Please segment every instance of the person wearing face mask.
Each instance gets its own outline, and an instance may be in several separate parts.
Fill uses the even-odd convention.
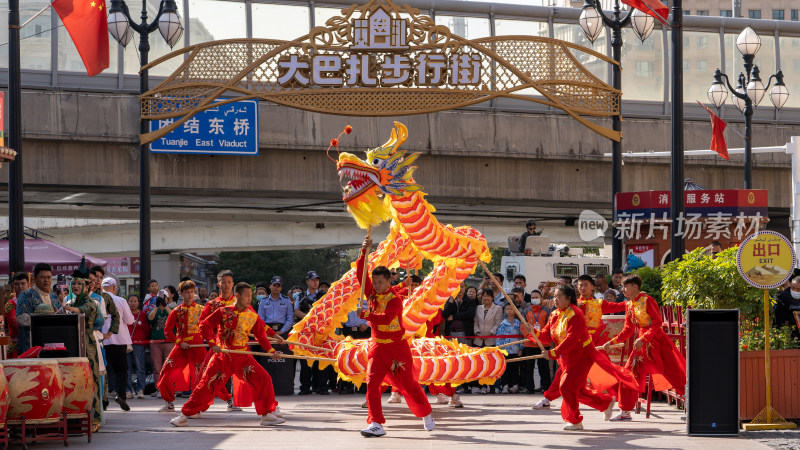
[[[780,327],[786,325],[793,326],[793,337],[800,338],[800,330],[797,328],[793,313],[795,311],[800,311],[800,276],[796,276],[791,281],[790,287],[778,294],[775,309],[775,326]]]
[[[531,359],[525,361],[524,376],[524,382],[528,394],[532,394],[537,391],[542,392],[546,391],[550,388],[551,382],[551,376],[549,362],[544,359]],[[548,312],[542,308],[542,293],[538,290],[533,290],[530,295],[531,299],[530,308],[526,316],[526,322],[532,326],[537,332],[544,328],[547,322]],[[529,340],[523,344],[523,356],[531,356],[541,354],[541,350],[536,343]],[[534,370],[537,365],[540,379],[540,388],[535,388]]]

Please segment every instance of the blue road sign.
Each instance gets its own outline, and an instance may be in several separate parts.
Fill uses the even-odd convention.
[[[230,155],[258,155],[258,104],[256,99],[239,101],[214,107],[196,114],[182,125],[165,136],[151,143],[151,151],[157,153],[203,154]],[[150,130],[153,131],[172,124],[174,119],[154,120],[150,122]]]

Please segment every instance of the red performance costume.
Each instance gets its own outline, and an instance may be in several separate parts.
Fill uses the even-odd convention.
[[[17,305],[16,301],[16,297],[6,300],[4,307],[4,316],[6,325],[7,325],[9,336],[13,342],[7,347],[7,358],[12,359],[17,357],[18,326],[16,315],[16,309]]]
[[[238,406],[246,407],[254,403],[256,411],[261,416],[275,411],[277,406],[271,378],[262,366],[256,362],[252,355],[210,352],[212,356],[189,400],[182,406],[182,415],[189,417],[208,409],[213,402],[214,394],[222,389],[229,378],[233,376],[234,403]],[[267,353],[272,350],[268,337],[276,335],[250,307],[240,312],[234,305],[219,308],[200,324],[200,333],[210,343],[214,343],[214,330],[220,329],[218,342],[210,345],[218,345],[224,349],[237,350],[248,350],[247,344],[251,333]]]
[[[602,314],[611,314],[625,311],[626,303],[618,303],[608,302],[602,299],[588,298],[578,297],[578,305],[583,313],[588,331],[592,339],[592,346],[601,346],[611,338],[605,333],[606,326],[602,319]],[[593,365],[590,369],[589,379],[592,379],[592,385],[597,391],[602,391],[615,386],[617,382],[616,378],[609,376],[607,372],[597,365]],[[552,383],[548,390],[544,393],[544,397],[551,401],[561,397],[559,383]],[[562,372],[562,367],[559,365],[554,376],[554,380],[559,380]]]
[[[361,317],[370,323],[372,334],[368,347],[367,402],[369,413],[366,423],[385,423],[381,403],[382,381],[387,378],[391,385],[398,388],[405,398],[411,412],[418,417],[425,417],[431,413],[432,409],[418,381],[413,375],[413,361],[409,344],[404,338],[405,331],[402,325],[403,299],[398,287],[392,286],[383,294],[376,293],[369,277],[366,277],[364,293],[368,300],[369,310],[362,312]],[[361,255],[357,262],[358,280],[363,279],[365,254],[366,250],[362,249]]]
[[[167,402],[172,403],[175,398],[175,390],[186,391],[193,389],[199,378],[206,354],[206,349],[202,347],[195,347],[184,350],[179,346],[182,342],[190,345],[203,344],[203,340],[200,331],[200,319],[203,309],[201,305],[194,303],[190,306],[184,306],[182,302],[178,307],[171,311],[166,321],[165,330],[166,339],[172,341],[176,344],[165,361],[159,378],[158,387],[162,397]],[[173,333],[173,329],[177,329],[177,333]]]
[[[626,341],[638,326],[638,336],[645,344],[638,350],[633,350],[629,356],[625,367],[631,370],[642,388],[646,387],[645,380],[646,375],[652,375],[654,390],[659,391],[674,388],[678,394],[683,395],[685,390],[686,378],[686,362],[672,341],[667,337],[662,328],[662,319],[656,301],[648,295],[640,292],[636,298],[627,302],[625,325],[620,333],[609,341],[613,344]],[[630,411],[634,409],[638,397],[639,389],[633,390],[626,386],[620,386],[618,396],[619,407],[623,411]]]
[[[230,306],[235,303],[235,295],[231,294],[229,298],[223,298],[220,296],[208,302],[203,308],[199,320],[201,323],[220,308]],[[231,400],[231,395],[223,384],[219,389],[216,396],[222,400],[227,401]],[[205,367],[207,367],[214,353],[210,351],[206,353],[199,372],[202,373]],[[214,336],[218,335],[218,330],[216,327],[213,331]],[[215,339],[209,342],[209,345],[213,347]]]
[[[562,419],[571,424],[580,424],[583,418],[579,410],[579,402],[601,411],[607,410],[612,401],[612,396],[589,388],[586,384],[587,376],[592,365],[596,363],[612,376],[636,389],[638,386],[632,376],[611,363],[607,356],[595,349],[581,309],[574,304],[563,310],[556,310],[551,313],[547,324],[537,336],[544,346],[554,342],[555,348],[548,351],[550,358],[559,358],[561,377],[557,373],[552,384],[564,399],[561,408]]]

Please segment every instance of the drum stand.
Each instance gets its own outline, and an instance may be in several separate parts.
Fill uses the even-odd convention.
[[[87,435],[88,439],[88,443],[91,443],[92,437],[92,411],[91,409],[80,417],[72,417],[68,418],[68,423],[67,428],[68,434],[75,436],[76,435]]]
[[[13,425],[9,428],[15,432],[11,440],[14,444],[18,442],[22,444],[23,449],[27,449],[28,442],[34,443],[44,441],[63,441],[64,446],[69,446],[66,414],[62,413],[61,418],[54,422],[44,424],[38,423],[26,423],[26,418],[22,416],[20,424]],[[19,432],[19,436],[16,436],[16,432]],[[31,436],[27,436],[30,431]]]
[[[0,443],[2,443],[2,447],[4,450],[9,448],[9,433],[8,424],[4,422],[2,429],[1,431],[0,429]]]

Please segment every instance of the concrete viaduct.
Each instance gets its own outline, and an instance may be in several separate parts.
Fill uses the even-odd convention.
[[[153,252],[277,249],[357,245],[363,239],[340,199],[340,185],[334,164],[326,155],[327,142],[350,123],[355,131],[341,140],[341,151],[358,152],[385,142],[392,125],[391,118],[359,118],[322,115],[262,102],[259,108],[259,156],[152,155]],[[443,223],[469,224],[483,231],[494,246],[505,244],[507,236],[521,234],[525,220],[532,217],[557,241],[579,243],[574,220],[586,208],[611,218],[610,159],[602,157],[611,144],[562,113],[542,107],[522,110],[495,105],[480,105],[473,108],[399,118],[411,131],[404,150],[422,153],[416,175]],[[57,242],[85,252],[102,255],[135,255],[138,251],[138,102],[134,93],[28,89],[23,92],[23,159],[26,225],[50,233]],[[782,154],[756,154],[753,176],[755,188],[769,189],[770,228],[787,232],[791,193],[789,156]],[[656,112],[642,112],[623,103],[623,152],[666,151],[670,144],[670,121],[658,103]],[[743,188],[743,156],[732,156],[729,163],[718,157],[686,158],[686,176],[711,189]],[[622,190],[669,190],[669,167],[667,159],[626,159],[623,169]],[[800,132],[800,119],[754,122],[754,146],[783,145]],[[687,150],[708,148],[712,130],[705,110],[687,104],[685,134]],[[728,132],[729,147],[743,146],[739,137]],[[742,129],[738,114],[728,119],[731,127]],[[0,171],[0,184],[7,190],[7,171]],[[7,195],[0,208],[6,210]]]

